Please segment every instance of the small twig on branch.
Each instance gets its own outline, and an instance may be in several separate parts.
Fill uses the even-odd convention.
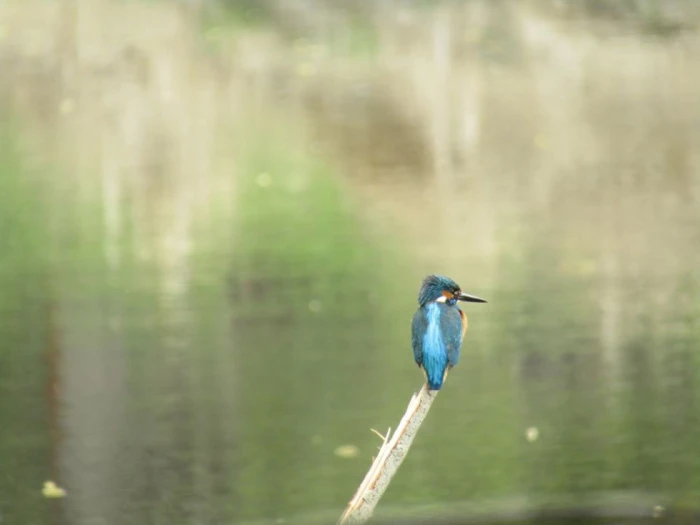
[[[419,392],[413,395],[405,413],[394,433],[390,438],[390,430],[386,436],[381,436],[384,442],[369,470],[338,522],[338,525],[362,524],[366,522],[372,515],[374,509],[408,452],[410,446],[416,434],[427,414],[437,394],[437,391],[429,391],[426,383]]]
[[[387,441],[391,433],[391,428],[389,428],[386,435],[381,434],[380,432],[374,429],[370,429],[370,431],[377,435],[384,443]]]

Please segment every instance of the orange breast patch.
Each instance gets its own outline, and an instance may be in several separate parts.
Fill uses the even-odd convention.
[[[468,322],[466,314],[461,310],[459,310],[460,315],[462,323],[462,338],[463,338],[467,330],[468,326]]]

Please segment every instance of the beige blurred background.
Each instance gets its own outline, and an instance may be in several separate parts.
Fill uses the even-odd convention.
[[[471,326],[464,355],[379,510],[388,521],[438,515],[464,523],[554,515],[565,521],[582,509],[593,524],[608,516],[634,518],[697,512],[700,465],[695,453],[700,435],[700,300],[700,96],[699,9],[693,1],[335,2],[329,0],[205,2],[86,0],[5,0],[0,6],[0,269],[0,427],[12,429],[0,443],[7,481],[0,484],[0,515],[18,522],[57,520],[67,523],[234,522],[275,519],[332,522],[359,482],[378,442],[368,429],[394,426],[421,378],[411,358],[408,327],[421,277],[442,272],[490,303],[469,308]],[[48,478],[65,486],[69,496],[44,507],[38,487]]]

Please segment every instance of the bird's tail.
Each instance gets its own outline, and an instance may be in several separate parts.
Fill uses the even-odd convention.
[[[426,378],[428,385],[429,390],[440,390],[443,384],[447,374],[447,369],[434,368],[426,369]]]
[[[436,391],[441,389],[443,381],[440,379],[436,381],[431,381],[429,378],[428,383],[428,389],[432,391]]]

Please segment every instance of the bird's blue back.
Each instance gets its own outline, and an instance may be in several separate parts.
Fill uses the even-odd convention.
[[[462,314],[457,306],[438,302],[430,302],[420,307],[414,315],[412,325],[412,343],[415,361],[418,365],[423,367],[426,373],[430,390],[439,390],[442,386],[445,370],[450,366],[456,365],[459,361],[463,332]]]

